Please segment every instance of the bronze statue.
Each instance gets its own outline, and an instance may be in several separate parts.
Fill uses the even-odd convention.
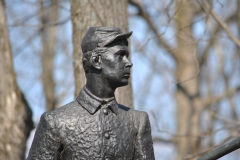
[[[116,88],[127,85],[130,74],[130,69],[132,65],[128,58],[129,55],[127,39],[132,35],[132,32],[124,33],[118,28],[100,27],[90,27],[83,39],[81,44],[83,55],[82,61],[86,76],[87,81],[85,86],[81,90],[75,101],[72,102],[53,111],[44,113],[37,128],[33,142],[29,153],[28,160],[45,160],[47,159],[56,160],[60,159],[65,160],[119,160],[154,160],[153,144],[151,134],[151,129],[147,112],[137,111],[117,103],[114,94]]]

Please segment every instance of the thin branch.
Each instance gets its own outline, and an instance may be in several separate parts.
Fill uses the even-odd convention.
[[[41,34],[42,30],[41,28],[36,31],[29,37],[18,47],[14,48],[13,51],[14,58],[16,58],[16,56],[18,56],[23,50],[27,48],[26,46],[27,46],[33,42],[34,42],[33,40],[35,39]]]
[[[214,117],[225,122],[236,125],[240,125],[240,123],[237,121],[233,121],[231,120],[220,116],[216,113],[212,111],[210,111],[210,114]]]
[[[157,38],[159,43],[172,55],[175,60],[177,58],[175,57],[173,49],[165,42],[166,41],[162,39],[161,34],[159,34],[156,27],[155,27],[148,14],[144,12],[144,11],[140,4],[132,0],[129,0],[129,3],[133,5],[138,8],[139,12],[138,15],[141,16],[144,20],[145,18],[145,20],[151,29],[155,34]]]
[[[237,88],[230,90],[227,91],[221,95],[217,97],[211,97],[211,96],[204,99],[203,100],[203,107],[209,106],[211,104],[215,102],[219,102],[221,100],[225,98],[229,98],[227,97],[231,96],[239,91],[240,91],[240,87],[237,87]]]
[[[204,51],[203,55],[199,60],[199,65],[201,66],[206,62],[208,55],[210,49],[212,45],[217,38],[215,38],[217,35],[221,30],[221,26],[218,25],[213,32],[213,33],[212,37],[214,38],[211,38],[207,45],[207,46]],[[226,19],[225,23],[228,23],[236,19],[236,15],[235,14],[231,16]]]
[[[164,143],[170,144],[175,143],[173,141],[164,139],[159,137],[153,137],[153,142]]]
[[[48,23],[42,24],[44,23],[34,25],[25,23],[24,22],[22,23],[15,23],[8,26],[10,27],[19,27],[17,26],[26,27],[35,27],[42,28],[42,27],[46,28],[58,26],[63,25],[69,21],[70,19],[71,21],[71,17],[70,16],[65,19],[54,23]]]
[[[240,40],[236,38],[232,32],[230,30],[227,25],[216,13],[212,8],[211,10],[211,8],[205,0],[202,0],[203,4],[202,6],[204,10],[206,13],[210,13],[212,16],[217,22],[225,31],[230,39],[240,48]]]

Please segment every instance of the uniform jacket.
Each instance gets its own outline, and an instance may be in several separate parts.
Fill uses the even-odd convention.
[[[83,87],[75,101],[72,102],[51,112],[45,112],[41,117],[40,122],[37,128],[33,142],[27,160],[138,160],[154,160],[153,144],[151,134],[151,129],[148,116],[146,112],[137,111],[116,103],[114,96],[113,98],[103,99],[97,97],[88,91],[86,87]]]

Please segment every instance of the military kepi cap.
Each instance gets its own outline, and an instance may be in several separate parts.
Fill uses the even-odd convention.
[[[128,39],[132,34],[132,31],[127,33],[121,33],[123,32],[119,29],[121,28],[107,27],[90,27],[85,35],[82,40],[81,46],[82,50],[83,53],[94,50],[95,48],[100,47],[104,47],[112,43],[119,41]]]

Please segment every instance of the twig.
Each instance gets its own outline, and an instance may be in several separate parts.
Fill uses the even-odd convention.
[[[216,13],[213,9],[212,10],[208,4],[207,4],[205,0],[202,0],[203,4],[202,6],[205,12],[208,13],[208,11],[217,22],[225,31],[230,39],[240,48],[240,40],[236,38],[232,32],[230,30],[227,25]]]
[[[227,91],[218,97],[211,96],[206,98],[207,99],[203,100],[203,106],[207,106],[215,102],[217,102],[223,99],[224,98],[226,98],[234,94],[240,90],[240,87],[237,87],[237,88],[230,90]]]
[[[173,57],[174,58],[176,59],[173,51],[171,47],[166,43],[164,42],[166,41],[161,38],[161,34],[158,33],[157,29],[152,22],[149,17],[147,13],[145,13],[141,6],[140,5],[140,4],[132,0],[129,0],[129,3],[133,5],[138,8],[139,12],[138,15],[142,17],[142,18],[146,20],[147,23],[151,29],[155,34],[156,35],[159,42]]]

